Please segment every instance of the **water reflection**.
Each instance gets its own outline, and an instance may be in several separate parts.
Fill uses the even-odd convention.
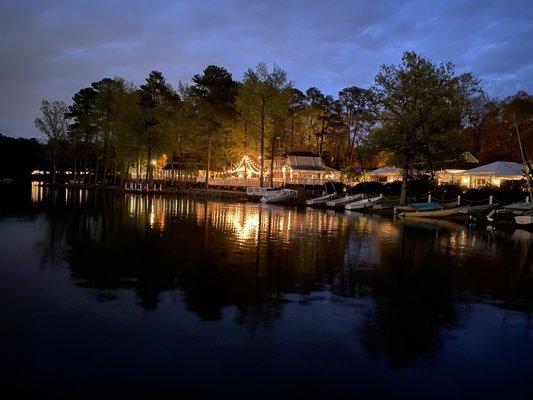
[[[98,195],[76,190],[58,194],[59,198],[50,201],[41,188],[32,186],[31,199],[41,206],[45,217],[43,235],[35,247],[44,266],[56,266],[66,262],[71,272],[71,280],[76,286],[93,290],[99,302],[117,301],[123,290],[135,291],[140,306],[148,310],[158,309],[163,292],[174,291],[182,298],[188,309],[206,321],[219,321],[228,305],[236,308],[235,322],[253,329],[281,318],[287,304],[295,300],[287,296],[330,293],[338,299],[359,299],[361,320],[356,325],[361,342],[370,356],[386,359],[390,368],[399,369],[439,353],[444,336],[467,319],[471,302],[486,301],[499,307],[529,312],[533,305],[532,243],[530,237],[519,232],[507,233],[469,229],[453,223],[430,221],[410,221],[402,222],[356,214],[346,214],[327,211],[269,206],[252,203],[234,203],[183,198],[113,194]],[[307,296],[299,301],[312,302],[314,296]]]

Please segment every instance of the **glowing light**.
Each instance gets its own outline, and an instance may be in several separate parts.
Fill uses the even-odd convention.
[[[228,174],[236,174],[240,177],[249,178],[255,175],[260,175],[260,169],[255,163],[248,155],[244,155],[237,165],[235,167],[228,171]]]

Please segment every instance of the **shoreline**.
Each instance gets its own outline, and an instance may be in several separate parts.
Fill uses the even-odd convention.
[[[205,198],[229,200],[243,202],[254,201],[258,201],[261,196],[253,196],[249,195],[243,190],[222,189],[214,188],[209,189],[194,187],[163,186],[160,191],[156,183],[156,189],[141,190],[127,189],[121,185],[108,185],[82,184],[56,184],[56,188],[65,189],[103,191],[119,193],[139,194],[148,195],[180,195],[199,198]],[[306,189],[296,189],[299,193],[297,204],[302,206],[307,199],[315,195],[314,191]],[[45,182],[39,181],[39,186],[50,188],[53,186]]]
[[[125,189],[123,186],[115,185],[76,184],[75,184],[59,184],[55,186],[62,189],[102,191],[133,194],[154,195],[185,195],[195,197],[213,198],[240,201],[248,201],[252,199],[243,191],[220,189],[210,189],[183,187],[162,187],[161,191],[157,190],[143,190],[141,191]],[[46,183],[40,182],[40,186],[51,188],[52,186]]]

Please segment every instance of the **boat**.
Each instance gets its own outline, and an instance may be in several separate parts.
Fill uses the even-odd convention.
[[[262,198],[261,196],[260,202],[269,204],[274,203],[281,203],[295,201],[298,197],[298,193],[296,190],[288,189],[281,189],[272,189],[268,190]]]
[[[473,206],[470,205],[464,206],[458,211],[458,216],[464,219],[468,219],[478,223],[486,222],[486,216],[493,211],[500,207],[500,203],[492,203],[494,204],[489,204]]]
[[[404,212],[399,215],[400,217],[409,218],[413,217],[418,218],[422,217],[425,218],[444,218],[453,216],[458,214],[460,207],[456,207],[452,208],[449,208],[437,210],[420,211]]]
[[[533,227],[533,202],[529,201],[533,198],[533,183],[531,182],[532,168],[523,148],[520,135],[517,124],[515,119],[514,123],[523,164],[529,196],[527,197],[525,202],[514,203],[502,206],[501,208],[492,210],[486,217],[490,224],[495,226],[516,225],[523,227]]]
[[[459,211],[462,208],[459,206],[444,208],[441,203],[431,202],[429,203],[413,203],[409,205],[415,209],[413,210],[408,210],[404,211],[399,214],[400,217],[409,218],[415,217],[416,218],[445,218],[458,215]]]
[[[516,225],[521,228],[533,228],[533,213],[530,213],[532,212],[521,215],[517,215],[514,217]]]
[[[525,201],[527,202],[521,202],[504,205],[489,212],[486,217],[487,221],[492,224],[512,224],[516,223],[515,216],[522,216],[530,214],[533,212],[533,202]]]
[[[422,202],[420,203],[411,203],[407,205],[399,205],[395,207],[396,213],[398,214],[402,212],[426,211],[427,211],[444,209],[443,208],[442,204],[435,202]]]
[[[397,204],[397,202],[388,201],[385,201],[374,204],[371,208],[370,207],[367,211],[372,214],[382,215],[393,216],[395,207]]]
[[[364,195],[360,194],[356,194],[354,195],[347,196],[349,195],[347,195],[337,199],[328,201],[326,202],[326,206],[330,208],[337,208],[344,209],[345,205],[362,199]]]
[[[463,214],[476,215],[486,215],[493,210],[499,207],[499,203],[495,203],[491,204],[487,204],[483,205],[473,206],[468,205],[463,207],[459,210],[459,213]]]
[[[345,209],[353,211],[358,210],[364,210],[368,208],[371,208],[376,204],[381,201],[383,201],[383,195],[379,195],[379,196],[371,198],[367,198],[356,201],[345,205]]]
[[[339,194],[335,193],[330,193],[332,194],[327,194],[319,197],[307,200],[306,200],[305,204],[309,206],[319,206],[324,205],[329,201],[331,201],[339,198],[340,196]]]
[[[529,201],[525,201],[527,202],[522,202],[514,203],[506,205],[503,206],[504,209],[511,210],[514,212],[521,213],[531,211],[533,211],[533,202]]]
[[[490,212],[486,217],[488,223],[495,227],[499,227],[503,228],[508,227],[518,226],[522,228],[533,228],[533,202],[525,201],[527,202],[521,202],[509,204],[503,206]]]
[[[326,182],[324,185],[324,191],[322,192],[322,196],[311,199],[305,201],[305,204],[312,207],[320,207],[325,206],[327,202],[337,199],[342,196],[340,194],[343,188],[342,185],[337,182]]]
[[[486,215],[486,219],[488,223],[494,226],[499,225],[499,226],[514,225],[515,221],[514,220],[514,214],[513,210],[502,207],[491,211]]]

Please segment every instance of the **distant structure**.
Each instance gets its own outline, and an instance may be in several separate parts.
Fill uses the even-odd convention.
[[[436,165],[435,177],[438,184],[461,184],[461,178],[460,174],[465,172],[480,162],[469,152],[464,152],[457,159],[440,162]],[[372,181],[376,182],[387,183],[402,181],[403,179],[403,170],[395,166],[387,166],[369,171],[364,174],[362,180],[368,182]],[[418,175],[428,175],[430,171],[415,169],[411,171]]]
[[[524,179],[523,168],[521,164],[514,162],[497,161],[492,163],[471,169],[457,174],[457,176],[460,180],[460,185],[469,188],[477,188],[485,186],[495,186],[499,187],[505,181],[519,180]]]
[[[284,183],[305,184],[322,184],[326,181],[340,181],[341,176],[340,171],[334,169],[326,166],[321,158],[316,154],[309,151],[302,150],[292,152],[287,154],[285,161],[281,166],[281,171],[275,171],[274,174],[275,179],[282,178]]]
[[[394,166],[388,166],[380,168],[368,172],[364,174],[362,180],[366,182],[374,182],[389,183],[398,181],[402,181],[402,175],[403,171],[399,168]]]
[[[276,156],[273,161],[273,182],[274,186],[278,186],[287,184],[302,185],[321,185],[329,181],[339,182],[341,178],[341,172],[325,165],[322,159],[313,152],[303,150],[291,152],[285,156]],[[259,186],[260,168],[259,164],[248,155],[244,155],[239,162],[226,171],[212,171],[210,174],[210,184],[214,186],[229,186],[233,187],[246,186]],[[264,186],[269,186],[271,173],[270,168],[271,160],[265,160],[264,171]],[[199,169],[197,177],[197,182],[205,182],[205,171]]]
[[[461,154],[457,159],[446,161],[439,163],[438,169],[435,174],[435,177],[438,184],[454,184],[461,185],[461,181],[460,174],[466,172],[466,171],[475,167],[479,164],[479,160],[467,151]]]
[[[515,162],[498,161],[488,164],[468,169],[458,167],[442,169],[435,172],[436,180],[438,184],[453,184],[468,188],[478,188],[486,186],[494,186],[498,187],[504,182],[524,179],[523,166]],[[364,176],[363,181],[372,181],[386,183],[402,181],[402,169],[395,167],[385,167],[367,172]],[[417,171],[418,174],[428,174],[428,171]]]
[[[176,156],[170,157],[170,160],[167,160],[165,164],[161,169],[161,178],[165,180],[188,181],[195,181],[198,174],[199,168],[199,163],[195,161],[191,155],[187,154],[188,155]]]

